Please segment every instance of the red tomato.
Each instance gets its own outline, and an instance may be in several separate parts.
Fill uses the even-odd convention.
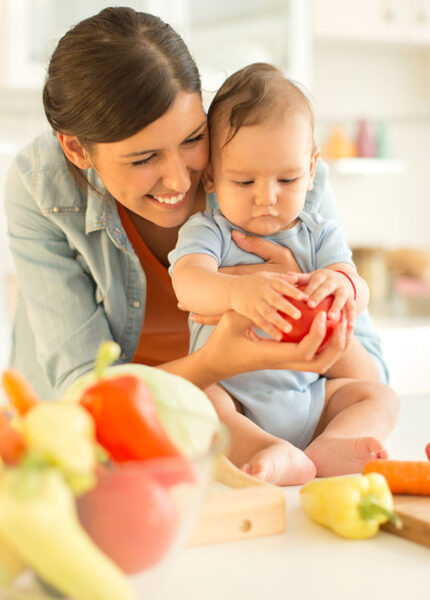
[[[425,449],[428,459],[430,460],[430,443],[428,444],[427,445]]]
[[[96,545],[127,574],[138,573],[158,563],[168,551],[176,535],[179,523],[179,517],[174,503],[167,489],[158,483],[153,477],[138,466],[122,464],[119,468],[99,474],[97,486],[77,500],[78,515],[83,526]]]
[[[153,459],[149,461],[145,461],[145,473],[153,478],[158,483],[165,487],[169,487],[183,483],[196,484],[198,477],[197,470],[191,461],[181,456],[170,459],[169,458]]]
[[[305,301],[300,301],[290,297],[284,296],[287,300],[301,311],[301,316],[297,321],[279,310],[279,314],[292,325],[292,330],[287,333],[283,332],[282,342],[292,342],[296,343],[300,342],[309,331],[314,318],[318,312],[324,311],[328,314],[335,296],[331,295],[323,300],[316,308],[310,308]],[[343,320],[343,312],[335,319],[327,317],[326,334],[322,343],[319,348],[321,351],[332,334],[334,328],[339,322]],[[297,286],[304,291],[306,286]]]

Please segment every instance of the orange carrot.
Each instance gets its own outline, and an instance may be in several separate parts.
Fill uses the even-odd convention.
[[[23,437],[18,431],[13,428],[6,414],[2,411],[0,411],[0,457],[6,464],[10,464],[12,465],[17,464],[24,454],[26,449]]]
[[[2,378],[2,383],[5,391],[11,403],[16,409],[20,415],[24,415],[33,407],[41,401],[29,383],[19,371],[11,368],[3,371]]]
[[[392,494],[401,494],[422,495],[426,496],[430,495],[430,461],[407,461],[385,460],[380,459],[367,462],[364,466],[363,471],[364,474],[372,472],[376,472],[381,474],[386,478]]]

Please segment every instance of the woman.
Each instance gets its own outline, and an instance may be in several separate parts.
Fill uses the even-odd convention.
[[[169,26],[156,17],[127,8],[109,8],[75,26],[60,41],[51,59],[43,94],[45,113],[54,133],[43,134],[17,156],[7,177],[6,206],[11,245],[19,280],[20,296],[15,324],[12,363],[25,374],[44,398],[56,397],[79,376],[91,369],[99,342],[112,338],[122,346],[121,360],[149,363],[183,376],[204,388],[226,377],[255,368],[286,368],[323,372],[340,359],[345,346],[345,330],[339,325],[326,351],[315,354],[326,329],[322,314],[315,321],[310,333],[300,345],[253,341],[246,335],[249,323],[230,312],[222,317],[207,344],[197,352],[187,357],[188,331],[185,313],[177,308],[167,271],[167,253],[175,246],[178,230],[189,215],[204,208],[206,200],[199,179],[208,159],[206,117],[201,104],[199,72],[183,41]],[[294,268],[294,261],[285,249],[247,237],[238,244],[268,260],[264,268],[283,271]],[[383,371],[378,342],[368,321],[363,321],[356,330],[366,350],[360,368],[363,377],[376,377],[376,366]],[[324,165],[320,164],[308,202],[326,215],[335,211]]]

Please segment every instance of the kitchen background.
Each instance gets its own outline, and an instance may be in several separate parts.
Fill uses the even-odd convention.
[[[128,6],[160,15],[180,32],[189,45],[201,72],[206,106],[226,75],[251,62],[266,61],[282,67],[286,74],[306,85],[314,101],[317,125],[317,139],[330,166],[330,176],[349,243],[353,249],[359,270],[369,283],[372,294],[371,312],[382,339],[394,386],[400,393],[426,393],[430,391],[430,381],[427,375],[430,353],[430,152],[430,0],[174,0],[128,0]],[[0,0],[0,202],[2,206],[5,173],[13,155],[46,126],[41,101],[41,88],[48,58],[58,39],[72,24],[112,4],[98,0]],[[16,296],[14,269],[8,250],[4,213],[0,207],[0,369],[6,365],[10,344],[10,320]]]

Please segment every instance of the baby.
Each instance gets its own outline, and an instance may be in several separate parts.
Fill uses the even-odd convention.
[[[309,100],[301,90],[273,66],[254,63],[228,78],[216,95],[209,109],[208,120],[211,143],[211,159],[204,175],[206,193],[215,192],[219,207],[192,216],[181,228],[177,246],[169,255],[173,284],[178,300],[186,309],[201,315],[216,315],[232,309],[248,318],[265,334],[277,340],[292,327],[277,311],[298,319],[301,313],[288,301],[288,297],[306,300],[309,307],[315,307],[330,294],[335,297],[330,311],[334,316],[343,310],[352,334],[354,316],[368,306],[368,286],[357,273],[342,232],[338,225],[304,209],[306,192],[312,188],[314,171],[320,152],[314,142],[314,118]],[[220,383],[229,395],[220,390],[211,400],[232,434],[232,460],[246,472],[278,485],[300,484],[313,477],[359,472],[368,459],[387,456],[383,441],[394,426],[398,410],[398,399],[390,388],[382,384],[354,379],[349,368],[360,344],[353,336],[333,379],[316,373],[281,370],[258,370],[233,377]],[[263,237],[290,249],[302,273],[277,274],[263,269],[239,276],[223,272],[221,268],[263,262],[260,258],[239,248],[233,240],[241,231]],[[211,333],[212,327],[191,322],[190,352],[200,347]]]

